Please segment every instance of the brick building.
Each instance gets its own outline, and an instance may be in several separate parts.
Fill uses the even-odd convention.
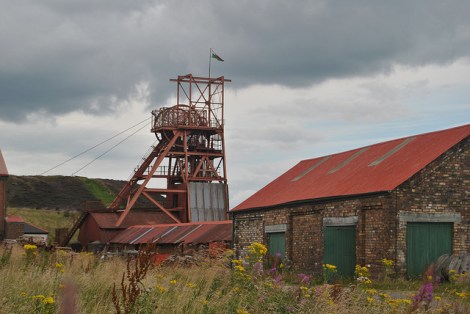
[[[0,151],[0,240],[3,240],[5,238],[6,228],[5,230],[6,222],[5,220],[6,216],[6,199],[5,195],[6,179],[7,181],[9,175],[1,150]]]
[[[381,260],[385,258],[393,260],[397,271],[411,276],[418,275],[434,260],[442,254],[460,254],[470,252],[470,123],[459,127],[393,140],[340,153],[302,161],[237,206],[232,211],[234,222],[234,243],[237,254],[243,256],[248,245],[255,241],[266,244],[271,255],[280,253],[287,264],[296,269],[320,274],[323,262],[336,265],[342,275],[352,275],[356,264],[370,264],[372,273],[378,273],[382,268]]]

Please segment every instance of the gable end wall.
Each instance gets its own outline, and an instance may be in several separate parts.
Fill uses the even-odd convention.
[[[396,200],[398,212],[402,217],[406,215],[427,218],[431,221],[453,221],[453,254],[461,254],[470,252],[470,136],[462,141],[446,152],[392,192]],[[400,219],[398,224],[397,257],[398,268],[402,273],[406,273],[406,229],[407,221]]]

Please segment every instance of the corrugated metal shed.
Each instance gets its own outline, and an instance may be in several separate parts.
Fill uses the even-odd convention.
[[[389,141],[341,153],[302,161],[243,202],[231,210],[235,211],[260,208],[300,201],[352,195],[356,195],[393,190],[449,149],[470,135],[470,124],[458,127]]]
[[[110,243],[121,244],[145,244],[149,243],[166,244],[192,243],[194,244],[225,241],[227,242],[232,241],[232,221],[218,221],[216,222],[206,222],[192,223],[176,224],[132,226],[123,231],[111,240]]]
[[[87,246],[89,243],[98,241],[102,243],[107,243],[126,228],[135,225],[148,225],[174,223],[172,219],[164,213],[155,211],[144,211],[134,210],[129,213],[119,228],[115,227],[121,213],[113,212],[89,212],[87,217],[81,226],[78,238],[82,245]]]
[[[1,150],[0,151],[0,177],[5,177],[9,176],[5,161],[4,160]]]

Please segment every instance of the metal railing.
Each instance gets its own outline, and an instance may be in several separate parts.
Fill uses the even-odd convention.
[[[220,128],[222,127],[218,119],[212,116],[209,122],[207,109],[191,108],[185,105],[180,105],[178,106],[161,108],[157,110],[152,111],[152,124],[153,128],[152,131],[163,128],[168,127],[176,128],[181,127],[203,127]]]

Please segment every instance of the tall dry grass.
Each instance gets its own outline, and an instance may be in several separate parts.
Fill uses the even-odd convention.
[[[397,290],[387,290],[387,284],[382,282],[379,289],[373,289],[373,285],[366,285],[354,283],[330,284],[322,282],[323,278],[314,278],[305,274],[299,276],[279,268],[263,269],[259,257],[245,261],[234,261],[231,267],[230,257],[217,259],[201,258],[196,265],[156,266],[150,265],[144,276],[135,284],[139,291],[133,306],[129,308],[128,313],[235,313],[239,314],[254,313],[457,313],[466,313],[470,305],[469,300],[470,292],[468,284],[450,284],[435,290],[430,303],[415,303],[411,293],[419,293],[416,288],[419,284],[413,283],[411,291]],[[123,303],[123,286],[121,281],[124,275],[124,287],[131,284],[127,275],[135,270],[135,259],[128,261],[122,257],[109,257],[103,258],[87,253],[76,253],[59,251],[46,252],[39,249],[15,246],[10,249],[0,247],[0,313],[118,313],[126,313]],[[115,299],[120,301],[119,308],[113,300],[113,286],[115,290]]]

